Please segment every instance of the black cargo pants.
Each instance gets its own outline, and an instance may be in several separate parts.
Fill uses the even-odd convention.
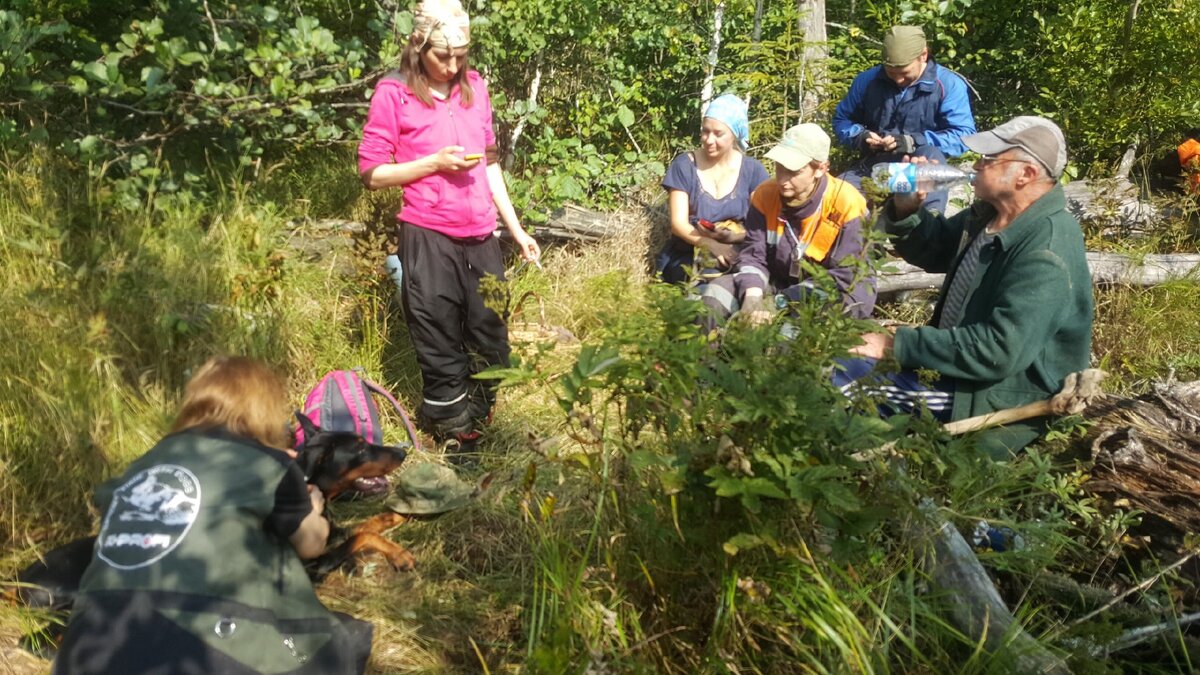
[[[470,429],[488,416],[495,401],[493,382],[470,379],[473,374],[493,365],[508,366],[510,352],[505,318],[487,306],[480,292],[480,280],[488,275],[504,280],[504,263],[498,239],[494,236],[460,239],[407,223],[401,223],[400,255],[403,267],[402,295],[406,310],[407,324],[423,379],[422,415],[434,425],[435,434],[447,436]]]

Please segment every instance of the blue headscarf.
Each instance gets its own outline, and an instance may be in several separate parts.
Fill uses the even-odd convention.
[[[711,101],[704,112],[703,117],[711,118],[721,122],[730,128],[738,142],[740,149],[744,151],[748,148],[749,138],[748,108],[746,103],[733,94],[724,94]]]

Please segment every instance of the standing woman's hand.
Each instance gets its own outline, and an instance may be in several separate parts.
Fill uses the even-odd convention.
[[[461,157],[466,148],[455,145],[445,147],[436,153],[428,156],[436,172],[461,172],[475,167],[479,162],[479,158],[468,160]]]
[[[540,247],[534,238],[523,229],[519,224],[514,227],[510,227],[510,232],[519,249],[524,260],[530,262],[536,261],[540,258],[541,252]]]

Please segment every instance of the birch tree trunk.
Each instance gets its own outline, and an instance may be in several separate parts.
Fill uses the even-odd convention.
[[[764,0],[755,0],[755,11],[752,36],[751,41],[752,45],[757,46],[761,41],[762,24],[763,4]],[[752,98],[752,94],[748,92],[743,96],[748,108],[750,106]]]
[[[827,35],[825,27],[825,0],[797,0],[799,32],[805,43],[801,64],[798,102],[801,120],[810,119],[817,109],[826,86],[825,69],[825,62],[828,57],[827,43]]]
[[[511,136],[510,151],[505,160],[505,170],[511,170],[515,155],[515,150],[529,117],[536,107],[542,78],[542,64],[540,58],[535,68],[534,76],[531,83],[525,111],[516,125]]]
[[[701,94],[701,116],[704,108],[713,97],[713,80],[719,60],[719,51],[721,40],[721,33],[726,5],[725,0],[718,0],[714,8],[712,37],[706,63],[705,74]]]

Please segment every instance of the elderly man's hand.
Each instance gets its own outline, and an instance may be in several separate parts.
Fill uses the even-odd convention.
[[[927,191],[917,191],[912,193],[896,193],[891,196],[892,214],[896,220],[901,220],[916,212],[924,202],[927,197]],[[931,161],[925,157],[905,155],[901,160],[904,162],[918,165],[930,163],[939,163],[935,160]]]
[[[867,333],[862,336],[863,340],[862,344],[849,350],[852,355],[879,360],[884,358],[892,349],[894,342],[894,337],[889,333]]]

